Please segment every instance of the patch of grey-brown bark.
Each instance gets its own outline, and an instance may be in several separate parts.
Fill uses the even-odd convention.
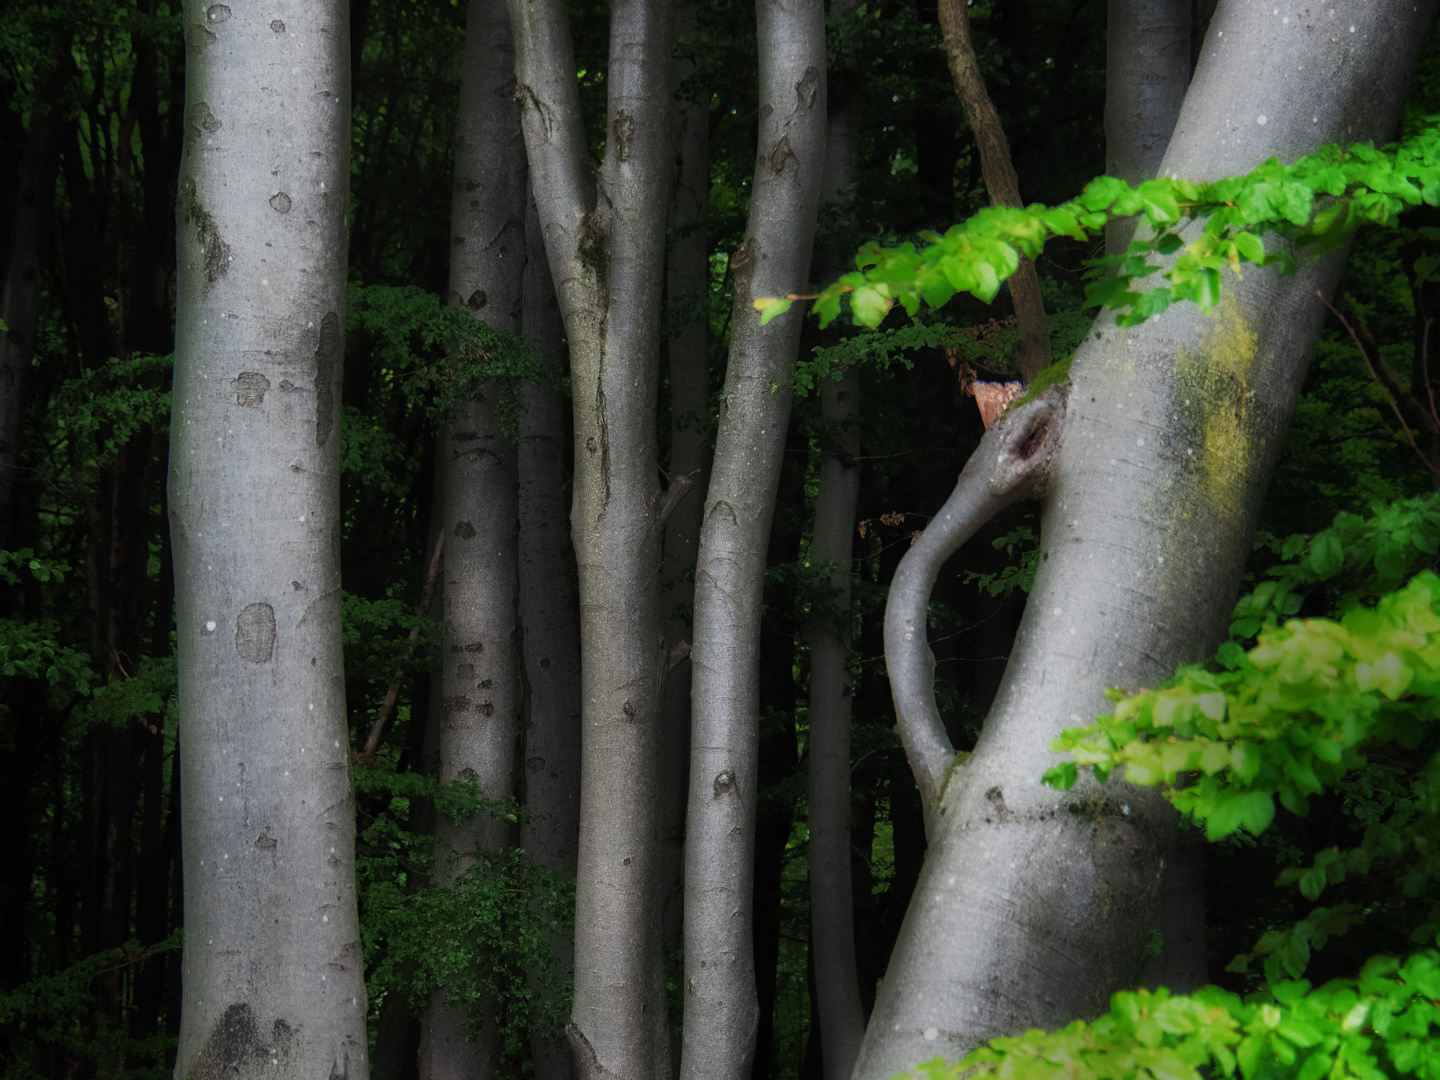
[[[187,111],[187,120],[193,134],[198,136],[200,130],[213,133],[223,128],[223,123],[214,115],[207,102],[201,101],[193,104]]]
[[[335,376],[343,361],[344,337],[337,314],[332,311],[326,313],[321,322],[319,337],[315,351],[316,363],[315,391],[316,395],[316,447],[324,447],[334,425],[335,399]]]
[[[787,163],[797,160],[789,142],[788,136],[782,136],[772,149],[769,160],[773,171],[778,174],[782,173]]]
[[[263,404],[264,397],[271,385],[263,374],[256,372],[242,372],[230,385],[236,396],[237,404],[243,407],[258,408]]]
[[[635,128],[635,123],[633,117],[623,110],[618,110],[612,125],[612,129],[615,140],[615,147],[618,159],[622,163],[628,161]]]
[[[468,539],[473,538],[476,534],[476,530],[472,523],[468,521],[461,520],[456,523],[452,534],[459,539]]]
[[[217,3],[212,5],[206,9],[206,15],[209,22],[213,24],[218,24],[223,23],[229,20],[231,16],[231,10],[227,5]]]
[[[817,99],[820,82],[820,75],[816,67],[810,66],[796,86],[797,99],[800,105],[808,109],[813,108]]]
[[[257,664],[267,663],[271,659],[276,638],[276,623],[273,609],[268,603],[254,603],[245,607],[237,617],[235,643],[237,654],[246,661]]]
[[[287,1064],[295,1042],[294,1031],[288,1023],[279,1019],[275,1021],[269,1038],[262,1039],[259,1034],[259,1025],[248,1003],[237,1003],[229,1006],[212,1028],[200,1052],[183,1074],[196,1080],[225,1080],[248,1071],[246,1066],[252,1064],[273,1068],[277,1064],[283,1068]]]
[[[177,209],[183,223],[194,225],[196,230],[196,239],[203,251],[203,274],[206,287],[212,285],[229,270],[229,247],[224,241],[213,218],[200,202],[193,177],[186,177],[181,183],[177,201]]]
[[[285,25],[283,21],[279,19],[273,19],[269,25],[271,30],[278,35],[283,34],[285,30]]]
[[[487,300],[486,293],[480,289],[476,289],[465,303],[471,310],[478,311],[485,307]]]
[[[279,213],[284,214],[289,212],[292,206],[292,201],[288,194],[283,191],[279,191],[269,199],[269,204],[273,209]]]

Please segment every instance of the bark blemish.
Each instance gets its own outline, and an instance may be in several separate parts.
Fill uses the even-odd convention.
[[[244,608],[237,618],[235,640],[236,653],[246,661],[257,664],[265,664],[271,659],[276,638],[276,622],[273,608],[268,603],[253,603]]]
[[[1226,291],[1212,316],[1212,326],[1202,338],[1195,353],[1182,349],[1177,352],[1177,393],[1185,401],[1201,443],[1193,460],[1205,492],[1214,506],[1231,504],[1230,493],[1245,483],[1257,449],[1252,385],[1259,337],[1240,311],[1232,289]]]
[[[326,313],[321,322],[319,338],[315,351],[316,363],[315,391],[316,395],[316,447],[324,447],[334,425],[335,391],[335,376],[343,361],[344,338],[338,317],[334,310]]]
[[[271,384],[263,374],[256,372],[242,372],[231,384],[231,388],[235,392],[237,404],[243,407],[258,408],[263,404],[264,397]]]
[[[801,80],[795,84],[798,104],[807,110],[814,108],[817,100],[820,83],[820,75],[816,67],[808,66]]]
[[[193,177],[186,177],[181,184],[177,202],[185,223],[196,226],[196,239],[203,251],[203,276],[207,289],[229,270],[230,249],[224,241],[212,216],[201,204]]]
[[[283,1069],[288,1063],[295,1044],[293,1029],[283,1020],[275,1020],[272,1038],[262,1039],[259,1034],[259,1026],[249,1004],[241,1002],[230,1005],[212,1027],[196,1059],[183,1071],[183,1075],[199,1080],[218,1080],[278,1066]]]
[[[618,160],[623,163],[628,162],[635,129],[635,122],[633,117],[623,110],[619,110],[612,124],[612,128]]]
[[[200,101],[192,105],[187,112],[187,119],[193,135],[198,136],[201,131],[213,133],[223,128],[223,123],[215,116],[206,102]]]
[[[277,212],[281,214],[288,213],[292,207],[292,201],[286,192],[282,191],[277,191],[268,201],[270,206]]]
[[[724,770],[715,777],[712,785],[714,798],[718,799],[728,793],[734,791],[738,793],[735,774],[732,770]]]
[[[772,170],[778,175],[782,173],[788,163],[797,160],[789,142],[788,136],[783,136],[773,146],[769,159]]]
[[[206,9],[206,17],[210,24],[220,24],[228,21],[231,17],[231,10],[227,5],[218,3],[212,5]]]

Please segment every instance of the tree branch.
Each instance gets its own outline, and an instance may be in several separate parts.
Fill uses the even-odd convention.
[[[928,602],[942,564],[968,539],[1007,505],[1037,495],[1043,488],[1055,450],[1061,438],[1068,388],[1060,383],[1002,416],[985,436],[963,470],[949,500],[902,559],[891,584],[885,615],[885,654],[901,736],[922,797],[927,836],[933,836],[932,820],[955,754],[936,704],[934,690],[935,659],[926,636]]]
[[[402,673],[397,671],[371,729],[360,755],[365,763],[373,762],[385,726],[397,702],[402,680]],[[442,529],[437,539],[429,565],[420,603],[417,607],[417,615],[423,617],[431,605],[442,559],[445,533]],[[417,623],[410,632],[404,662],[408,662],[413,655],[415,642],[419,637],[421,626]]]
[[[1023,207],[1008,144],[997,110],[989,97],[981,75],[971,39],[966,0],[939,0],[938,13],[954,87],[963,107],[980,156],[983,177],[993,206]],[[1052,362],[1049,335],[1037,273],[1033,261],[1021,255],[1018,271],[1008,280],[1017,322],[1025,338],[1017,355],[1021,373],[1026,383]]]

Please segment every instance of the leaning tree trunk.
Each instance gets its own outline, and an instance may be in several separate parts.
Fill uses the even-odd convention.
[[[666,945],[680,946],[683,923],[683,860],[690,735],[691,666],[687,654],[694,594],[694,574],[711,458],[712,427],[708,419],[710,385],[708,344],[709,252],[706,225],[710,182],[708,149],[709,93],[682,103],[677,126],[679,171],[670,207],[671,246],[667,259],[667,348],[671,414],[669,483],[680,498],[664,527],[662,609],[667,618],[666,639],[670,653],[664,685],[664,749],[665,791],[661,881]],[[677,9],[677,43],[694,34],[698,4],[686,2]],[[678,91],[694,73],[693,61],[677,62],[675,76]]]
[[[663,781],[660,774],[662,646],[659,591],[660,541],[666,509],[659,490],[655,428],[659,324],[671,146],[671,5],[665,0],[617,0],[612,4],[605,161],[596,169],[588,160],[564,0],[509,0],[516,36],[517,89],[540,221],[570,348],[575,437],[572,533],[578,561],[581,647],[581,798],[577,880],[574,999],[569,1033],[579,1076],[648,1080],[669,1074],[658,871]]]
[[[761,0],[757,5],[760,123],[749,224],[745,240],[732,259],[735,283],[731,346],[711,482],[706,495],[694,594],[691,761],[685,861],[685,949],[683,1078],[713,1077],[737,1080],[750,1074],[758,1020],[751,924],[759,726],[760,626],[767,547],[785,440],[802,313],[790,311],[763,328],[753,299],[784,294],[808,274],[820,186],[825,163],[826,59],[822,0]]]
[[[1070,381],[1004,417],[986,436],[945,507],[902,562],[886,610],[886,649],[903,738],[925,802],[930,848],[861,1050],[856,1078],[886,1078],[938,1055],[956,1059],[985,1039],[1101,1012],[1111,992],[1135,981],[1156,910],[1162,860],[1172,848],[1174,813],[1158,792],[1113,782],[1060,793],[1040,785],[1053,737],[1103,710],[1107,686],[1145,686],[1212,652],[1224,631],[1255,521],[1324,310],[1316,291],[1332,287],[1340,262],[1333,256],[1289,279],[1260,268],[1226,282],[1221,305],[1208,319],[1186,304],[1127,331],[1103,316],[1074,358]],[[1201,181],[1244,172],[1273,155],[1290,160],[1328,141],[1385,138],[1392,130],[1433,4],[1371,6],[1322,19],[1315,33],[1251,3],[1221,3],[1162,169]],[[1004,681],[975,753],[957,766],[934,704],[931,655],[924,637],[926,599],[942,561],[1000,505],[1027,492],[1043,495],[1041,563]]]
[[[1106,172],[1135,185],[1155,177],[1168,147],[1190,78],[1190,41],[1193,0],[1110,0],[1108,12],[1106,110]],[[1204,841],[1187,837],[1166,860],[1161,883],[1161,954],[1146,965],[1144,980],[1184,992],[1196,989],[1205,983],[1206,957],[1204,934]],[[1122,252],[1135,233],[1135,219],[1118,219],[1108,224],[1105,233],[1107,253]]]
[[[484,797],[495,802],[513,795],[521,700],[518,626],[518,471],[516,446],[502,431],[501,386],[487,379],[458,404],[443,426],[444,615],[449,625],[442,648],[441,697],[443,719],[438,741],[440,782],[474,779]],[[527,186],[524,149],[513,91],[513,48],[506,0],[470,0],[458,114],[451,228],[450,302],[499,329],[518,334],[521,328]],[[501,1045],[493,1008],[487,1002],[476,1039],[468,1038],[465,1010],[446,1004],[443,991],[434,992],[422,1020],[420,1080],[463,1080],[495,1076]],[[511,840],[510,830],[504,821],[483,812],[461,827],[438,821],[436,881],[447,882],[470,867],[478,850],[497,851]]]
[[[178,1077],[367,1076],[364,987],[355,891],[354,822],[341,648],[339,463],[349,165],[349,80],[346,6],[334,0],[287,9],[284,22],[249,6],[185,5],[187,52],[184,158],[180,174],[177,318],[169,497],[176,584],[185,912],[183,1007],[176,1071]]]
[[[564,461],[566,402],[550,388],[526,384],[519,446],[520,606],[527,699],[523,783],[524,804],[528,814],[521,827],[522,846],[533,863],[568,874],[575,872],[579,822],[581,703],[579,621],[572,578]],[[534,204],[530,199],[527,210],[523,334],[540,363],[558,378],[566,369],[563,329]],[[537,1080],[568,1080],[573,1074],[573,1058],[564,1040],[537,1029],[531,1036]],[[556,975],[564,979],[574,958],[571,938],[558,930],[551,938],[551,960]]]
[[[1190,78],[1190,38],[1193,0],[1109,0],[1107,28],[1105,131],[1106,135],[1106,173],[1135,184],[1155,177],[1170,142]],[[1135,219],[1119,219],[1106,226],[1106,248],[1109,253],[1122,252],[1135,232]]]

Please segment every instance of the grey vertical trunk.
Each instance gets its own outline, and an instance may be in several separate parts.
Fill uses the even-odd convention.
[[[683,857],[689,756],[691,665],[684,653],[690,639],[696,557],[711,460],[713,429],[708,420],[710,386],[708,345],[709,253],[706,220],[710,182],[708,151],[708,93],[699,93],[696,100],[681,101],[677,126],[678,177],[670,206],[671,247],[667,259],[667,345],[671,422],[668,496],[677,499],[664,527],[662,611],[666,618],[666,641],[672,656],[664,683],[664,771],[666,784],[662,839],[661,889],[664,900],[664,934],[667,945],[680,945],[683,922]],[[694,33],[697,12],[695,3],[683,3],[677,10],[676,40],[682,42]],[[687,60],[676,64],[677,89],[694,74],[694,63]]]
[[[753,299],[784,294],[807,276],[825,156],[826,66],[822,0],[757,2],[759,65],[759,135],[747,236],[732,260],[735,277],[732,339],[711,482],[706,496],[694,593],[691,762],[685,861],[685,1016],[681,1076],[739,1079],[750,1073],[758,1020],[751,924],[758,743],[760,626],[766,553],[790,407],[790,385],[802,314],[794,310],[762,327]]]
[[[839,380],[825,379],[821,385],[821,414],[828,437],[823,444],[810,559],[832,565],[828,596],[807,630],[810,653],[810,723],[808,747],[809,797],[809,862],[812,947],[823,1063],[826,1080],[845,1080],[850,1076],[865,1028],[857,975],[853,917],[850,852],[851,592],[852,547],[860,480],[859,439],[852,425],[860,382],[852,369]]]
[[[1187,304],[1128,331],[1103,317],[1074,358],[1067,400],[1059,388],[1004,418],[988,433],[947,505],[906,556],[892,587],[886,618],[887,659],[906,745],[927,803],[930,849],[867,1032],[855,1077],[879,1080],[939,1055],[955,1059],[985,1039],[1102,1011],[1111,992],[1137,980],[1147,933],[1159,927],[1160,862],[1173,848],[1173,812],[1155,791],[1114,783],[1058,793],[1039,784],[1054,736],[1103,710],[1105,687],[1152,685],[1179,664],[1208,656],[1224,632],[1264,490],[1324,312],[1316,292],[1333,286],[1339,259],[1332,257],[1288,279],[1261,269],[1225,281],[1222,304],[1207,318]],[[1385,138],[1392,130],[1433,4],[1372,6],[1320,17],[1314,33],[1258,4],[1221,2],[1161,169],[1200,181],[1244,172],[1273,155],[1289,160],[1330,141]],[[940,563],[984,518],[1034,480],[1043,492],[1042,560],[1006,675],[974,755],[956,766],[934,706],[930,652],[924,640],[924,603]]]
[[[579,822],[581,709],[579,619],[572,578],[564,461],[566,401],[553,391],[532,384],[525,387],[519,446],[520,606],[527,699],[523,784],[528,817],[521,829],[522,846],[534,863],[570,874],[575,872]],[[526,222],[527,259],[524,277],[524,336],[539,362],[558,376],[566,369],[563,328],[534,205],[530,200]],[[538,1080],[568,1080],[573,1074],[572,1054],[563,1039],[533,1035],[532,1049]],[[558,975],[565,977],[574,958],[571,938],[557,933],[552,939],[552,962]]]
[[[473,779],[483,796],[494,801],[514,795],[521,701],[518,649],[518,490],[516,446],[502,432],[499,386],[486,380],[456,407],[441,431],[445,536],[443,612],[450,626],[443,644],[438,772],[441,783]],[[519,333],[525,249],[526,167],[517,106],[514,100],[513,45],[505,0],[471,0],[467,16],[466,49],[458,111],[451,231],[450,300],[496,328]],[[469,1039],[464,1011],[447,1005],[437,991],[422,1020],[421,1080],[471,1080],[495,1075],[500,1047],[493,1011],[487,1008],[476,1039]],[[513,839],[506,823],[483,812],[464,826],[439,821],[436,878],[443,883],[468,867],[477,849],[498,850]]]
[[[829,582],[830,594],[805,631],[810,653],[808,769],[809,882],[811,903],[811,949],[822,1064],[827,1080],[845,1080],[850,1076],[864,1031],[855,946],[850,850],[851,595],[852,548],[860,479],[858,434],[853,427],[860,381],[853,370],[821,384],[822,447],[810,557],[834,565]],[[856,57],[842,52],[833,65],[827,117],[826,171],[822,183],[822,199],[839,201],[852,179],[857,149]],[[831,249],[816,254],[822,282],[845,273],[851,252]],[[855,0],[831,0],[831,12],[855,7]]]
[[[575,435],[575,470],[572,533],[578,560],[581,646],[582,765],[575,952],[576,977],[570,1036],[579,1075],[644,1080],[669,1074],[658,871],[661,816],[661,682],[664,659],[659,592],[661,522],[655,430],[659,323],[671,147],[671,5],[663,0],[618,0],[612,4],[605,161],[596,171],[587,160],[573,54],[563,0],[510,0],[516,35],[517,86],[540,221],[570,348]]]
[[[1183,102],[1190,75],[1192,0],[1109,0],[1107,32],[1105,133],[1106,139],[1106,173],[1134,184],[1156,177]],[[1123,251],[1134,232],[1134,220],[1113,221],[1106,229],[1106,247],[1111,253]]]
[[[350,134],[347,7],[322,0],[275,16],[249,6],[187,4],[183,13],[187,52],[184,157],[179,180],[177,326],[168,502],[176,581],[185,924],[182,1016],[176,1077],[366,1076],[366,1008],[355,891],[354,826],[341,647],[339,458]]]

